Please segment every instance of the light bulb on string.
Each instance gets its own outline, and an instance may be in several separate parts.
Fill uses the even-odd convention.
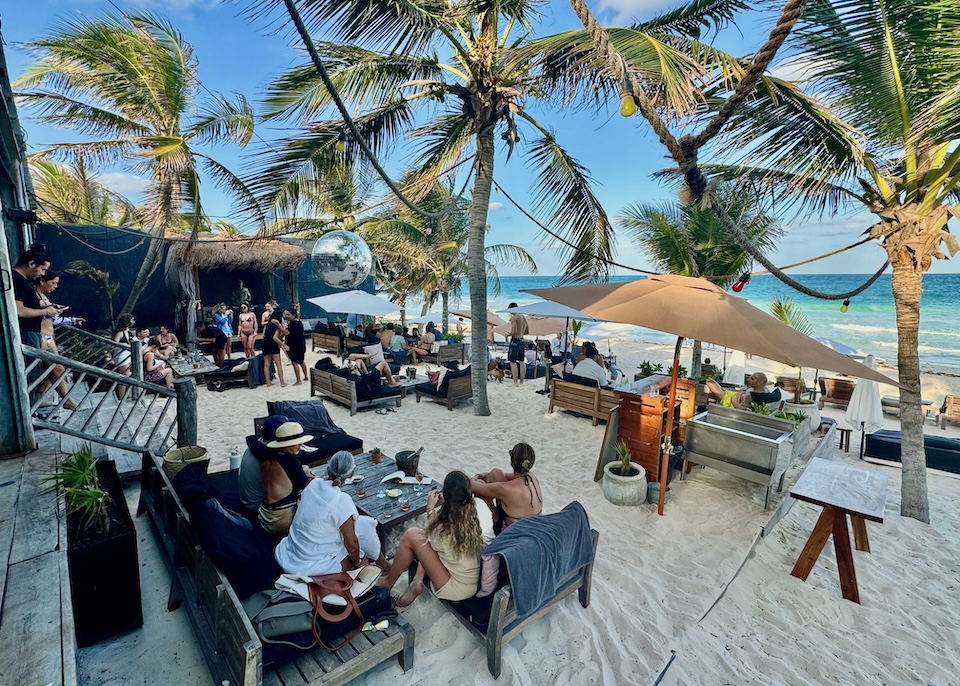
[[[629,90],[621,91],[621,97],[619,111],[621,116],[628,118],[633,116],[637,110],[636,102],[633,95]]]
[[[751,278],[750,272],[745,272],[741,274],[736,283],[733,284],[732,289],[735,293],[740,293],[743,289],[749,282]]]
[[[840,310],[841,313],[845,313],[848,311],[850,304],[850,299],[845,299],[842,304]]]
[[[338,135],[337,140],[335,144],[335,148],[338,153],[343,153],[345,150],[347,139],[346,135],[342,130]]]

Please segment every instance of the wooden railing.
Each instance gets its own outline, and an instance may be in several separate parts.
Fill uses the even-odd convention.
[[[112,447],[141,453],[145,451],[162,454],[175,444],[185,445],[196,442],[196,382],[191,378],[177,379],[174,392],[166,388],[87,363],[24,345],[22,349],[26,366],[31,413],[35,428],[49,430]]]
[[[75,361],[102,368],[112,360],[117,360],[123,353],[129,353],[131,377],[143,381],[142,358],[139,354],[139,342],[135,341],[133,345],[128,345],[69,325],[57,325],[55,329],[55,337],[59,354]]]

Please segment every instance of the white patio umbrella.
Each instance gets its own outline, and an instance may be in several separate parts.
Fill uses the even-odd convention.
[[[426,324],[430,322],[439,323],[442,319],[442,314],[429,313],[428,314],[415,318],[406,318],[406,324]]]
[[[567,352],[566,348],[569,342],[569,338],[566,334],[570,329],[570,320],[596,322],[604,322],[605,320],[589,316],[581,311],[560,303],[548,300],[538,302],[506,309],[507,312],[522,314],[528,316],[547,318],[565,318],[564,333],[564,342],[565,348],[563,353]],[[581,337],[585,336],[581,333]]]
[[[871,379],[860,378],[853,391],[845,415],[846,421],[852,426],[860,428],[861,432],[860,458],[863,459],[864,447],[864,438],[866,433],[873,433],[881,429],[883,424],[883,418],[880,393],[878,383]],[[874,355],[867,355],[863,364],[875,370]]]
[[[746,355],[741,351],[733,350],[729,363],[725,366],[723,381],[729,384],[733,384],[739,387],[743,385],[746,371]]]
[[[320,307],[330,313],[361,314],[359,315],[382,316],[404,309],[401,306],[388,300],[360,290],[350,290],[317,297],[308,298],[307,301]]]

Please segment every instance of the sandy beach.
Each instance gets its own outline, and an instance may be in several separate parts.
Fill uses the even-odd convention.
[[[855,436],[849,454],[834,448],[834,458],[888,474],[889,486],[884,524],[870,524],[872,554],[855,553],[862,606],[841,598],[832,544],[828,544],[806,584],[788,574],[820,510],[798,502],[764,539],[758,535],[772,514],[763,509],[764,488],[708,469],[695,469],[689,478],[672,482],[664,518],[650,505],[624,509],[608,503],[592,478],[605,426],[562,412],[546,415],[547,397],[536,394],[543,381],[529,381],[522,386],[488,384],[493,417],[476,417],[468,403],[450,412],[441,404],[414,401],[412,393],[395,414],[378,415],[372,409],[350,417],[348,410],[332,402],[325,403],[337,425],[388,453],[425,446],[421,467],[435,477],[457,468],[471,473],[508,465],[507,449],[520,440],[535,448],[546,512],[556,512],[573,499],[582,502],[600,536],[591,607],[584,609],[571,597],[504,648],[501,684],[652,684],[675,656],[661,684],[960,684],[960,594],[956,591],[960,574],[960,478],[930,472],[931,525],[899,517],[900,470],[858,461],[859,436]],[[490,683],[484,649],[428,592],[403,613],[417,630],[415,669],[405,674],[390,660],[354,682],[360,684],[449,684]],[[211,451],[211,470],[226,468],[229,451],[253,430],[253,417],[265,415],[267,400],[308,398],[308,385],[199,393],[199,442]],[[641,360],[667,361],[672,349],[629,341],[612,342],[619,366],[632,375]],[[924,376],[924,396],[941,403],[944,392],[960,390],[960,378]],[[943,431],[927,422],[926,433],[960,437],[956,424]],[[748,359],[748,368],[775,371],[778,365]],[[824,416],[842,417],[842,409],[827,407]],[[899,420],[887,415],[885,424],[896,429]],[[788,483],[802,470],[795,466],[788,475]],[[320,356],[308,352],[308,366]],[[774,498],[774,509],[786,494]]]

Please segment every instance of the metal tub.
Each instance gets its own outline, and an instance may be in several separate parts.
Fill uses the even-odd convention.
[[[765,508],[769,505],[770,489],[774,481],[778,481],[778,492],[782,484],[782,477],[792,458],[794,425],[791,421],[721,406],[711,406],[709,410],[688,420],[686,427],[684,460],[712,468],[767,486]]]

